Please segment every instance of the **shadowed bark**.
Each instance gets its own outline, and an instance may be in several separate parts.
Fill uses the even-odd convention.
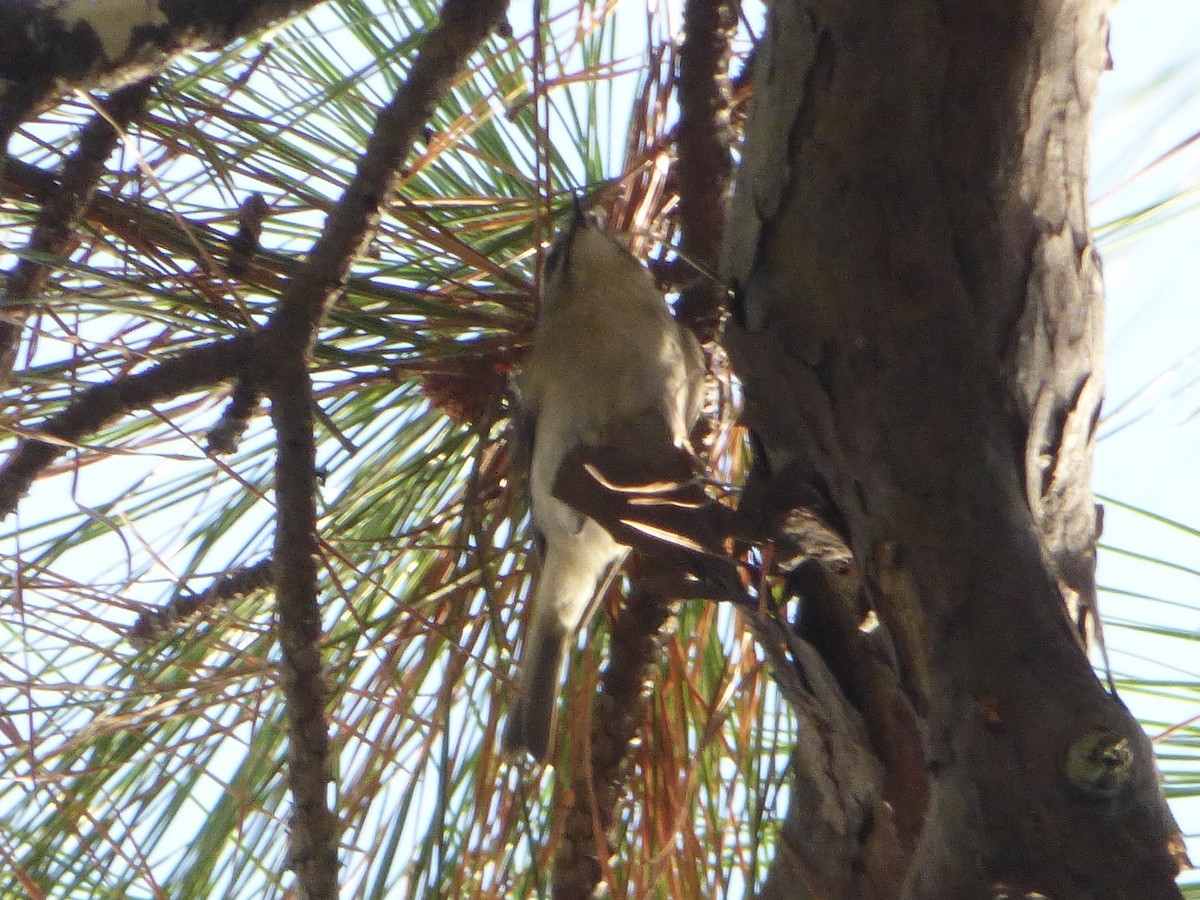
[[[764,451],[759,477],[776,497],[815,489],[843,524],[858,567],[839,572],[823,563],[798,581],[806,608],[799,631],[820,653],[868,724],[859,737],[885,770],[878,780],[838,781],[839,747],[797,757],[795,796],[767,897],[975,898],[1040,894],[1055,898],[1174,898],[1182,843],[1159,790],[1151,746],[1123,705],[1102,689],[1080,640],[1094,605],[1096,518],[1090,487],[1090,459],[1102,387],[1101,280],[1086,214],[1087,135],[1096,80],[1106,64],[1104,4],[1090,0],[880,4],[820,0],[774,4],[758,59],[756,94],[727,242],[727,270],[739,294],[726,345],[745,385],[747,417]],[[898,851],[907,857],[906,879],[874,884],[863,873],[885,870]],[[881,623],[864,648],[868,606]],[[801,710],[802,729],[821,729],[821,717]],[[824,704],[825,718],[846,718]]]

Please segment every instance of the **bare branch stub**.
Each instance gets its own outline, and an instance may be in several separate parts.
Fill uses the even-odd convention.
[[[215,454],[228,454],[236,451],[244,434],[262,399],[261,390],[248,376],[244,375],[236,380],[232,393],[219,420],[207,434],[208,449]]]
[[[273,560],[267,559],[257,563],[225,572],[218,577],[201,593],[182,593],[161,608],[149,609],[142,613],[130,630],[128,640],[137,647],[145,647],[160,639],[174,626],[180,626],[202,611],[256,591],[265,589],[273,585]]]
[[[253,192],[239,207],[237,232],[229,239],[228,269],[231,275],[238,276],[245,274],[251,263],[260,251],[260,242],[263,225],[270,211],[270,207],[261,193]]]

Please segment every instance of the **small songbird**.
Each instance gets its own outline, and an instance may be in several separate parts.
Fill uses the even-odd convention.
[[[518,692],[504,733],[504,750],[513,759],[523,751],[545,763],[554,737],[555,710],[566,649],[629,550],[597,523],[553,496],[553,487],[564,457],[577,447],[614,445],[633,448],[648,459],[684,446],[703,405],[705,366],[700,345],[690,331],[676,322],[646,267],[591,221],[576,202],[574,216],[554,242],[546,260],[540,306],[531,354],[517,383],[520,403],[516,418],[517,457],[528,461],[528,484],[533,524],[543,557],[529,620],[520,648]]]

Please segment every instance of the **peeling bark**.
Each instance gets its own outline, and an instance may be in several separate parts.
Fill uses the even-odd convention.
[[[862,871],[901,851],[908,875],[890,886],[849,885],[829,895],[817,877],[826,863],[794,825],[815,822],[813,809],[848,803],[808,758],[794,773],[798,785],[779,860],[791,874],[774,880],[771,896],[974,898],[1037,892],[1055,898],[1178,898],[1179,833],[1159,791],[1152,747],[1123,705],[1104,690],[1090,667],[1077,626],[1093,609],[1096,520],[1089,463],[1102,386],[1101,283],[1086,211],[1087,136],[1096,81],[1106,62],[1104,3],[1093,0],[879,4],[838,0],[774,3],[756,70],[756,93],[727,241],[726,270],[739,294],[726,344],[746,389],[746,417],[756,432],[777,495],[817,489],[844,524],[867,602],[878,618],[902,723],[911,721],[924,748],[923,772],[912,766],[912,742],[878,727],[859,738],[887,771],[860,807],[897,788],[915,788],[895,814],[917,812],[918,840],[908,848],[888,818],[867,817],[842,838],[842,859]],[[888,689],[852,665],[854,628],[800,629],[832,666],[843,690],[869,721],[884,714]],[[801,597],[806,605],[845,610],[819,581]]]

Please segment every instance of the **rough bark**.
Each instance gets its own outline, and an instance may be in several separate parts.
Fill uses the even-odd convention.
[[[739,295],[726,346],[745,385],[747,418],[759,438],[772,497],[819,493],[847,536],[856,564],[837,571],[822,562],[800,579],[804,603],[819,613],[801,629],[867,722],[859,743],[878,759],[884,775],[838,782],[839,749],[832,744],[804,756],[777,866],[765,896],[955,898],[1043,895],[1057,899],[1174,897],[1182,843],[1160,793],[1151,746],[1123,705],[1105,691],[1090,667],[1077,624],[1093,607],[1096,518],[1090,489],[1090,459],[1101,392],[1101,284],[1086,212],[1087,133],[1096,80],[1106,63],[1104,3],[1093,0],[855,2],[786,0],[773,5],[756,72],[756,94],[727,242],[727,270]],[[907,878],[886,884],[862,876],[827,882],[831,852],[840,871],[884,871],[899,852],[907,860]],[[883,626],[867,639],[854,625],[869,605]],[[847,718],[824,703],[821,716],[801,711],[802,728],[819,731],[822,717]]]
[[[737,20],[735,8],[728,0],[691,0],[684,6],[684,36],[680,47],[678,88],[680,111],[677,138],[678,163],[676,170],[680,207],[680,254],[695,270],[682,289],[677,310],[680,319],[691,327],[703,344],[711,341],[718,332],[725,290],[716,275],[719,264],[726,200],[733,166],[728,67]]]

